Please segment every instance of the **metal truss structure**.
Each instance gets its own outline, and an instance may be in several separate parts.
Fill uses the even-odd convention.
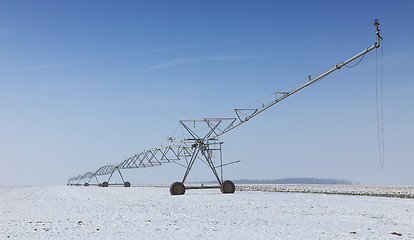
[[[340,69],[349,63],[363,56],[367,53],[380,46],[380,39],[381,39],[378,20],[375,20],[374,25],[376,28],[376,42],[371,46],[345,61],[336,64],[332,67],[315,77],[308,76],[301,85],[288,91],[277,91],[272,94],[272,99],[269,103],[260,105],[252,108],[238,108],[233,110],[233,117],[223,118],[206,118],[199,120],[183,120],[179,121],[179,126],[184,130],[185,134],[180,140],[169,136],[168,140],[173,143],[173,145],[151,149],[143,152],[138,153],[128,158],[116,165],[107,165],[100,168],[94,172],[88,172],[82,175],[68,179],[68,185],[82,185],[89,186],[91,179],[95,179],[98,185],[104,187],[108,187],[110,180],[114,173],[118,173],[121,177],[125,187],[129,187],[130,183],[124,180],[121,171],[125,169],[144,168],[159,166],[168,163],[174,163],[186,168],[183,179],[179,182],[174,182],[170,188],[171,195],[181,195],[185,193],[186,188],[184,184],[190,172],[195,161],[200,160],[204,162],[211,170],[217,181],[222,193],[234,193],[235,189],[233,182],[223,180],[223,166],[238,162],[239,161],[223,164],[222,158],[222,146],[223,142],[218,142],[218,137],[230,131],[246,122],[271,107],[299,91],[319,81],[333,72]],[[108,180],[100,183],[97,176],[106,176],[109,175]],[[220,165],[215,164],[213,160],[213,155],[218,155],[219,159]],[[217,151],[219,154],[212,154]]]

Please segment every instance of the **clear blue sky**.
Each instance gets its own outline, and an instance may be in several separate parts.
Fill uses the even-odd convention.
[[[173,134],[179,120],[207,117],[237,107],[273,92],[352,56],[375,43],[374,18],[380,19],[384,45],[384,100],[385,168],[381,170],[378,157],[375,94],[375,51],[369,53],[357,67],[338,71],[316,84],[291,97],[222,137],[224,161],[242,160],[239,164],[225,168],[225,178],[269,179],[293,177],[310,177],[346,179],[363,184],[414,184],[414,155],[412,150],[414,131],[414,59],[412,1],[145,1],[3,1],[0,10],[0,184],[63,184],[70,177],[96,170],[103,165],[120,162],[129,156],[143,150],[169,144],[165,138]],[[124,171],[125,177],[133,183],[169,183],[182,179],[185,170],[175,164],[156,168]],[[197,163],[188,181],[212,180],[213,176],[205,166]]]

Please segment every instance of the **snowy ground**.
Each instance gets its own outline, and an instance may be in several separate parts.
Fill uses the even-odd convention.
[[[111,187],[107,188],[72,186],[46,186],[42,187],[0,187],[0,239],[180,239],[414,239],[414,199],[305,193],[293,193],[246,191],[238,191],[234,194],[222,195],[218,189],[200,190],[188,190],[184,196],[170,196],[168,188],[144,187]]]

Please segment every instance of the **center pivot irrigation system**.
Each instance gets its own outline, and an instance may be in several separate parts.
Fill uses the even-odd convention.
[[[184,133],[181,139],[177,139],[170,137],[168,139],[173,145],[151,149],[143,152],[138,153],[128,158],[116,165],[109,165],[103,166],[94,172],[88,172],[82,175],[68,179],[68,185],[80,185],[89,186],[92,179],[96,179],[97,185],[107,188],[114,173],[119,173],[125,187],[130,187],[130,182],[125,181],[121,173],[122,169],[145,168],[157,166],[167,163],[175,163],[187,169],[181,182],[174,182],[170,187],[170,191],[171,195],[181,195],[185,193],[185,190],[192,188],[184,185],[195,161],[199,160],[205,163],[209,167],[216,178],[219,185],[214,187],[220,188],[222,193],[234,193],[235,189],[234,182],[227,180],[223,181],[223,167],[227,165],[235,163],[240,161],[223,164],[222,157],[222,146],[223,142],[218,141],[218,137],[230,131],[297,92],[317,82],[331,73],[340,69],[355,60],[376,48],[380,48],[380,41],[381,39],[378,20],[376,18],[373,25],[376,27],[376,42],[371,46],[347,60],[336,64],[320,74],[313,78],[309,75],[306,79],[297,83],[301,85],[289,91],[278,91],[271,94],[272,99],[270,103],[262,104],[258,107],[250,108],[240,108],[232,110],[234,117],[224,118],[206,118],[199,120],[183,120],[179,121],[179,126]],[[100,182],[98,177],[110,175],[105,182]],[[213,161],[218,154],[218,161]]]

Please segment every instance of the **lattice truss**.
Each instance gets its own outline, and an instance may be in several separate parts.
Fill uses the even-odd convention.
[[[168,163],[174,163],[188,169],[191,167],[196,159],[202,160],[209,166],[214,168],[223,166],[222,161],[220,166],[215,166],[213,161],[214,151],[221,151],[221,143],[212,142],[214,143],[203,143],[199,144],[195,143],[193,144],[173,145],[151,149],[134,155],[126,159],[117,165],[107,165],[100,168],[94,172],[88,172],[82,175],[68,179],[68,185],[72,185],[89,184],[92,179],[96,179],[97,183],[100,184],[97,176],[110,175],[109,180],[115,172],[118,172],[125,183],[122,175],[119,169],[145,168],[159,166]]]

